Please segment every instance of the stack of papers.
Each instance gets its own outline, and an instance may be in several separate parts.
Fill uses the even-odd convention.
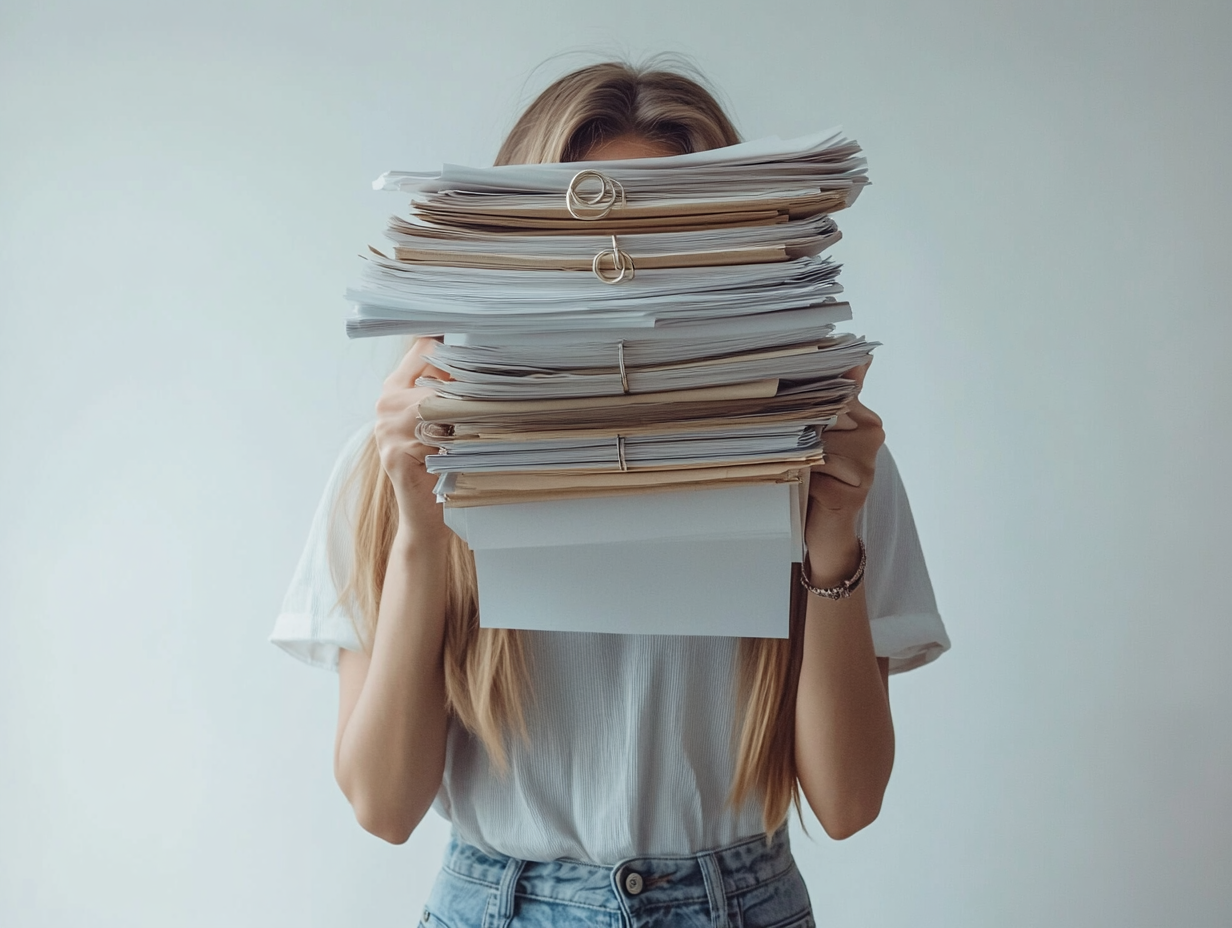
[[[689,155],[627,161],[526,165],[386,173],[373,186],[411,195],[410,210],[389,220],[386,245],[370,249],[360,281],[350,291],[349,335],[415,334],[440,338],[428,358],[440,374],[419,380],[436,394],[421,405],[420,439],[438,450],[426,460],[449,523],[477,553],[482,623],[507,627],[630,631],[627,610],[649,610],[645,628],[676,633],[785,635],[788,615],[782,605],[792,561],[798,561],[809,468],[824,459],[824,432],[854,395],[856,385],[841,374],[865,362],[875,344],[835,329],[851,316],[837,279],[841,267],[824,253],[842,237],[831,214],[852,204],[868,180],[859,147],[836,129],[793,141],[767,139]],[[679,577],[714,568],[719,555],[730,565],[703,622],[664,622],[666,595],[648,571]],[[606,629],[568,591],[607,574],[626,592],[624,621]],[[745,572],[735,563],[765,565],[767,556],[779,568]]]

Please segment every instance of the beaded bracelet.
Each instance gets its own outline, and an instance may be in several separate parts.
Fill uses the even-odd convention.
[[[801,564],[800,581],[809,593],[831,600],[838,600],[846,598],[860,585],[864,575],[866,564],[866,548],[862,539],[857,539],[860,550],[860,558],[858,566],[852,576],[838,585],[827,589],[819,588],[811,585]]]

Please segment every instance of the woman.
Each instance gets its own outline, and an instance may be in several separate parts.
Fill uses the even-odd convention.
[[[812,925],[807,893],[788,849],[785,820],[801,793],[831,838],[850,836],[876,818],[892,767],[894,742],[887,674],[929,661],[948,648],[898,474],[885,448],[880,418],[857,400],[826,437],[827,461],[813,470],[806,524],[806,578],[816,592],[847,587],[867,558],[867,577],[842,599],[810,594],[788,640],[522,632],[478,627],[473,562],[464,544],[445,526],[415,433],[427,344],[420,340],[385,382],[374,427],[358,434],[339,460],[272,639],[300,658],[339,670],[340,704],[335,752],[335,775],[363,828],[393,843],[404,842],[432,804],[453,823],[454,836],[423,920],[448,925],[630,924]],[[603,160],[669,155],[735,144],[739,136],[709,92],[683,75],[610,63],[581,69],[552,84],[524,113],[498,153],[497,163]],[[848,374],[862,384],[865,367]]]

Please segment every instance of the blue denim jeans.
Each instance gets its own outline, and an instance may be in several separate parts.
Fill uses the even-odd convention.
[[[432,928],[556,928],[579,925],[607,928],[814,928],[806,887],[795,864],[784,827],[768,845],[764,835],[697,855],[674,857],[633,857],[609,867],[568,860],[532,862],[486,853],[455,838],[450,841],[441,871],[430,894],[421,922]]]

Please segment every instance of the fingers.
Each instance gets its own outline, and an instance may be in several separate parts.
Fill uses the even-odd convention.
[[[416,433],[420,420],[416,404],[396,409],[386,410],[378,417],[375,427],[377,441],[382,453],[383,461],[388,455],[387,470],[397,456],[404,455],[414,459],[419,465],[423,465],[427,455],[435,453],[436,449],[419,440]]]
[[[848,409],[836,416],[834,424],[827,427],[823,430],[825,434],[836,432],[853,430],[858,428],[858,424],[851,414],[850,406]]]
[[[436,449],[418,440],[417,429],[421,422],[419,404],[434,393],[431,389],[414,386],[415,381],[426,372],[441,373],[428,364],[425,356],[433,348],[434,340],[420,337],[413,344],[397,367],[386,380],[384,388],[376,404],[377,419],[375,428],[384,466],[391,476],[400,469],[403,463],[413,459],[421,468],[427,455],[433,453]]]
[[[857,395],[849,401],[845,410],[837,416],[835,424],[824,429],[827,434],[834,432],[849,431],[863,427],[876,428],[881,428],[883,423],[880,417],[876,413],[861,402]]]
[[[375,408],[378,418],[394,416],[406,409],[417,411],[422,401],[434,395],[434,391],[428,388],[406,387],[395,387],[387,385],[378,398]]]
[[[427,359],[437,343],[433,338],[417,338],[387,379],[376,405],[377,416],[374,429],[381,465],[393,485],[400,516],[414,522],[424,520],[436,527],[442,526],[441,511],[434,494],[436,478],[426,470],[426,458],[438,451],[437,446],[425,443],[420,436],[420,403],[436,393],[429,387],[417,387],[416,382],[425,375],[435,375],[444,380],[451,379],[446,373],[432,366]]]
[[[877,455],[885,436],[881,417],[854,398],[837,425],[825,430],[823,434],[825,462],[812,468],[814,474],[828,477],[848,487],[859,488],[871,483]],[[826,485],[823,481],[817,488],[819,492]]]
[[[385,380],[386,386],[413,386],[419,378],[429,372],[445,380],[451,379],[448,374],[430,365],[427,356],[438,343],[434,338],[418,337],[395,369]]]
[[[881,429],[868,427],[837,434],[827,433],[824,448],[824,462],[812,467],[812,473],[828,475],[849,486],[860,487],[870,480],[875,469],[877,454],[884,441],[884,434]]]
[[[411,386],[428,365],[424,356],[431,346],[430,339],[417,338],[396,367],[385,380],[385,387]]]
[[[844,427],[835,426],[825,429],[822,434],[823,443],[827,454],[834,453],[858,457],[874,454],[884,441],[885,434],[881,418],[874,412],[861,404],[854,402],[841,419],[845,418],[847,423]]]
[[[869,472],[867,468],[861,466],[858,462],[846,457],[827,453],[825,463],[811,467],[814,479],[819,476],[829,477],[849,487],[857,488],[862,486]],[[810,487],[814,488],[811,482]]]
[[[413,343],[392,373],[386,378],[383,389],[376,405],[378,437],[384,439],[383,446],[398,447],[414,445],[412,456],[421,461],[426,454],[431,453],[429,446],[419,443],[416,433],[420,421],[419,404],[435,392],[429,387],[416,387],[417,381],[425,375],[434,375],[443,380],[451,380],[448,374],[432,366],[427,358],[439,341],[433,338],[419,337]]]
[[[856,382],[858,390],[862,389],[868,369],[871,365],[872,361],[871,355],[866,362],[846,372],[842,375],[845,379],[852,380]]]
[[[843,431],[855,429],[864,421],[859,414],[859,410],[868,410],[860,403],[859,398],[869,366],[871,366],[871,356],[866,362],[841,374],[843,379],[854,382],[856,386],[855,392],[843,412],[837,416],[834,425],[827,427],[827,431]]]
[[[860,449],[859,454],[846,454],[826,447],[825,452],[825,461],[811,467],[813,474],[823,474],[851,487],[861,487],[870,482],[876,469],[877,453],[875,449]]]

